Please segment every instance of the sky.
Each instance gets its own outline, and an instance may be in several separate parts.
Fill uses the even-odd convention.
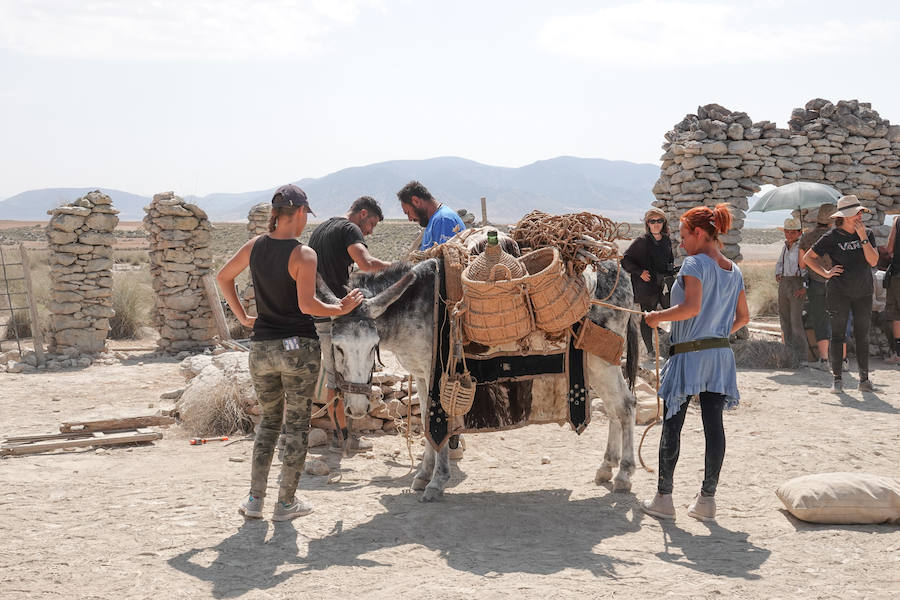
[[[145,0],[141,2],[102,0],[0,0],[0,199],[36,188],[98,186],[148,195],[171,189],[182,195],[257,190],[346,168],[389,160],[458,156],[488,164],[514,167],[562,155],[658,164],[664,133],[699,105],[713,102],[785,126],[792,109],[814,98],[867,100],[884,117],[900,123],[900,88],[895,61],[900,54],[900,3],[766,0],[664,2],[649,0],[588,1],[238,0]]]

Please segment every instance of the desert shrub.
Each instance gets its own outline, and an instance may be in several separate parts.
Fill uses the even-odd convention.
[[[118,264],[127,264],[135,266],[140,266],[149,262],[149,253],[145,250],[116,250],[114,253],[114,261]]]
[[[146,282],[147,273],[120,272],[114,274],[112,302],[116,314],[110,321],[110,327],[109,338],[114,339],[133,339],[139,337],[141,328],[147,324],[153,296],[150,286]]]
[[[740,267],[744,278],[746,294],[751,316],[778,316],[777,283],[774,276],[774,266],[769,263],[746,263]]]
[[[232,381],[224,381],[202,394],[195,394],[183,399],[178,406],[179,417],[183,425],[192,435],[203,436],[214,436],[229,435],[238,431],[245,432],[251,431],[254,425],[250,415],[245,411],[246,402],[240,386]]]

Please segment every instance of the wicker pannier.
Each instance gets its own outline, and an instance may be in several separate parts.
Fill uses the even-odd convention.
[[[465,339],[489,346],[497,345],[525,338],[534,331],[534,320],[528,304],[525,288],[524,278],[492,281],[477,281],[469,278],[469,266],[462,273],[462,285],[464,292],[462,324]],[[501,265],[495,265],[492,274],[504,269],[506,275],[510,272]]]
[[[574,342],[575,347],[586,352],[596,355],[612,365],[618,365],[624,352],[625,342],[621,335],[592,322],[588,317],[582,321],[581,327]]]
[[[533,309],[536,327],[548,333],[554,334],[564,330],[584,317],[590,309],[590,298],[583,276],[567,272],[558,250],[554,247],[545,247],[526,254],[520,258],[529,275],[525,277],[527,292]]]

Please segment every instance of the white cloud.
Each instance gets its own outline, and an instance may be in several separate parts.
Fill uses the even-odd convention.
[[[379,0],[141,0],[34,0],[27,2],[0,0],[0,47],[24,54],[87,59],[188,60],[217,60],[309,57],[322,51],[328,34],[336,28],[351,25],[364,7],[381,5]]]
[[[601,9],[587,15],[552,17],[540,32],[539,43],[550,52],[617,66],[633,67],[709,65],[776,61],[794,57],[827,56],[847,52],[869,52],[880,43],[892,43],[900,33],[900,21],[887,19],[868,19],[854,24],[835,19],[816,21],[813,14],[807,19],[764,22],[751,3],[736,5],[707,2],[666,2],[644,0]]]

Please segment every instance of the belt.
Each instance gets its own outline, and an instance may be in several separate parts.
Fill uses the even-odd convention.
[[[676,354],[691,352],[714,348],[726,348],[730,347],[729,338],[710,338],[674,344],[670,347],[669,352],[670,357]]]

